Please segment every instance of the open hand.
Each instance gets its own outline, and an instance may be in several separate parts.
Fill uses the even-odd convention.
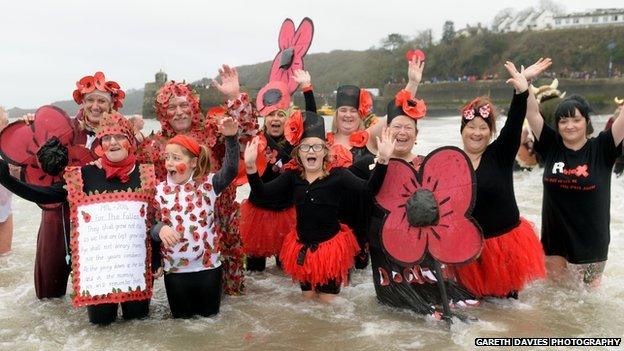
[[[513,62],[509,61],[506,61],[505,66],[511,77],[505,82],[514,86],[516,93],[520,93],[526,91],[528,88],[528,82],[526,78],[522,73],[518,72]]]
[[[248,171],[247,173],[254,173],[258,150],[259,140],[259,136],[255,136],[250,142],[247,142],[246,147],[244,151],[244,160],[246,167]]]
[[[34,123],[35,118],[35,114],[31,113],[27,113],[21,117],[21,120],[27,124],[28,125],[30,125],[33,121]]]
[[[376,137],[378,154],[378,162],[381,164],[387,164],[395,148],[396,142],[392,137],[392,133],[390,129],[386,127],[384,127],[381,134],[381,138],[378,136]]]
[[[235,120],[231,117],[228,116],[221,118],[218,123],[218,132],[225,136],[232,136],[237,134],[238,130],[238,125],[239,127],[238,121]]]
[[[311,86],[311,77],[308,71],[300,70],[302,69],[298,69],[294,71],[293,78],[298,84],[299,82],[301,89]]]
[[[521,69],[522,75],[528,80],[533,80],[538,77],[538,76],[552,65],[552,60],[549,58],[541,58],[532,65],[526,68]]]
[[[223,65],[219,70],[219,74],[221,81],[221,83],[215,80],[212,81],[212,85],[216,87],[222,94],[226,96],[228,100],[236,99],[240,93],[240,89],[238,73],[237,74],[236,68],[227,65]]]
[[[408,63],[408,77],[409,81],[419,85],[422,79],[422,75],[424,70],[425,62],[420,60],[415,54],[414,56]]]

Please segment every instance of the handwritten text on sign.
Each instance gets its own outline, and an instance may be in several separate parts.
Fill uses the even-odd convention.
[[[141,217],[141,208],[146,203],[137,201],[117,201],[113,203],[100,203],[78,206],[78,221],[79,235],[78,239],[80,274],[80,293],[88,292],[91,296],[111,293],[115,288],[126,292],[131,287],[134,291],[139,286],[141,291],[146,289],[145,271],[146,249],[146,228],[145,217]]]

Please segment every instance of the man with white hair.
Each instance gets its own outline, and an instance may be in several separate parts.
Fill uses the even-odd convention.
[[[0,184],[0,256],[7,253],[11,250],[13,231],[13,222],[11,205],[12,203],[12,193],[2,186]],[[0,132],[8,125],[8,115],[4,108],[0,106]]]

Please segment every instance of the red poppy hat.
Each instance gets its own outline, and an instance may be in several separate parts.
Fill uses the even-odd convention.
[[[132,145],[136,144],[132,125],[124,116],[117,112],[111,113],[105,113],[102,118],[96,131],[96,135],[99,139],[106,135],[113,135],[122,134],[126,136]]]
[[[287,110],[290,106],[290,95],[286,84],[281,81],[271,81],[259,91],[256,101],[256,107],[260,115],[264,117],[277,110]]]
[[[36,111],[34,121],[29,125],[20,120],[10,124],[0,134],[0,156],[9,163],[22,167],[21,179],[32,185],[48,186],[61,180],[59,175],[50,175],[44,172],[37,158],[38,151],[47,141],[56,137],[61,145],[68,148],[69,165],[83,165],[93,160],[92,154],[82,146],[71,145],[74,135],[71,119],[61,108],[48,105],[40,108]]]
[[[288,18],[282,24],[278,39],[279,52],[274,59],[270,72],[269,78],[269,82],[276,81],[281,81],[286,84],[290,95],[296,91],[298,84],[292,77],[295,70],[304,69],[304,63],[303,59],[307,52],[313,39],[314,27],[312,20],[306,17],[301,22],[298,28],[295,31],[295,26],[292,20]]]
[[[172,135],[175,134],[169,122],[169,118],[167,114],[169,103],[172,97],[186,97],[188,103],[190,104],[192,111],[191,129],[199,126],[202,119],[199,96],[188,84],[172,81],[168,81],[157,91],[155,105],[157,117],[161,125],[161,129],[168,135]]]
[[[125,98],[125,93],[117,82],[113,81],[106,81],[104,73],[98,71],[92,76],[86,76],[80,79],[76,84],[76,90],[74,90],[73,95],[74,101],[78,104],[82,104],[84,96],[96,90],[110,94],[113,104],[113,109],[117,110],[123,106],[123,102]]]
[[[387,108],[387,123],[389,124],[392,120],[394,118],[400,115],[404,115],[416,121],[421,118],[425,117],[427,110],[425,102],[420,99],[412,98],[411,93],[404,89],[396,93],[395,99],[389,102]]]
[[[404,160],[392,159],[389,164],[387,174],[380,190],[375,199],[377,203],[386,213],[381,232],[381,241],[383,249],[394,261],[403,266],[409,266],[420,262],[428,253],[439,262],[449,264],[456,264],[469,262],[480,254],[483,243],[483,237],[480,227],[471,215],[475,200],[476,178],[469,160],[463,151],[455,147],[448,146],[434,150],[424,159],[419,172]]]

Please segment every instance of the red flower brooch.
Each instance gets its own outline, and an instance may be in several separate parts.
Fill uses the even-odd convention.
[[[467,262],[479,255],[483,240],[480,228],[474,219],[470,216],[475,199],[474,194],[476,180],[468,158],[459,148],[447,146],[437,149],[425,158],[419,173],[405,161],[393,159],[389,164],[385,180],[376,198],[377,203],[388,212],[381,231],[381,240],[383,248],[394,260],[403,265],[413,265],[421,261],[427,252],[440,263],[455,264]]]
[[[77,89],[73,93],[74,101],[78,104],[82,104],[84,95],[92,92],[96,90],[109,93],[111,95],[113,103],[113,109],[117,110],[122,107],[125,96],[125,92],[120,87],[118,83],[114,81],[106,81],[104,73],[98,71],[92,76],[86,76],[79,80],[76,84]]]
[[[295,70],[299,69],[303,69],[303,59],[311,44],[313,36],[314,28],[312,20],[306,17],[302,21],[296,30],[293,22],[290,18],[283,21],[278,38],[279,51],[273,62],[268,81],[283,81],[288,87],[290,94],[296,91],[298,84],[292,77]]]
[[[413,119],[419,119],[425,116],[427,110],[426,105],[423,100],[419,99],[413,99],[410,92],[404,89],[397,93],[395,100],[395,105],[402,108],[403,112],[408,116]]]
[[[475,118],[476,116],[480,116],[485,119],[491,115],[492,111],[491,104],[487,103],[479,107],[475,107],[477,100],[474,100],[464,108],[462,112],[462,116],[464,119],[469,121]]]
[[[291,114],[285,125],[284,131],[284,135],[286,139],[290,144],[294,146],[298,145],[302,137],[304,130],[303,119],[302,114],[300,110],[297,110]]]

